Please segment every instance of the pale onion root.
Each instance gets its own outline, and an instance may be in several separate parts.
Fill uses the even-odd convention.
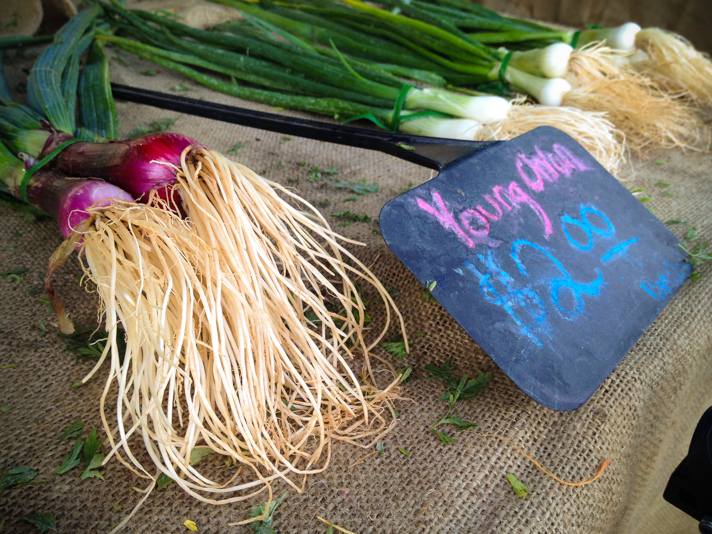
[[[629,71],[621,71],[620,75],[602,76],[588,80],[575,87],[564,96],[565,105],[588,111],[606,113],[606,118],[625,134],[627,147],[642,157],[649,150],[658,149],[677,148],[694,151],[706,151],[710,145],[709,134],[695,111],[684,99],[670,95],[659,90],[645,76]]]
[[[111,364],[101,403],[102,420],[111,448],[106,460],[115,455],[137,475],[155,480],[160,472],[172,478],[185,492],[206,503],[225,504],[252,498],[266,489],[271,498],[270,482],[279,479],[301,492],[302,486],[296,480],[327,468],[334,439],[369,447],[394,425],[391,401],[398,396],[398,378],[380,389],[370,368],[369,352],[383,338],[394,316],[405,336],[402,318],[387,291],[366,266],[348,252],[317,210],[289,191],[210,150],[185,151],[177,182],[189,217],[185,221],[167,210],[122,202],[93,211],[94,223],[82,233],[85,271],[101,298],[109,341],[91,376],[106,359]],[[191,450],[203,445],[243,467],[234,477],[214,477],[215,472],[190,465]],[[386,320],[382,330],[364,338],[366,310],[356,282],[370,284],[385,302]],[[116,337],[120,325],[125,332],[126,353],[120,355]],[[347,361],[357,355],[364,372],[358,377]],[[135,447],[142,440],[151,462]]]
[[[569,73],[566,79],[575,87],[596,80],[602,77],[617,77],[625,75],[624,69],[633,53],[612,49],[603,42],[598,41],[590,43],[579,49],[575,49],[571,54],[568,67]]]
[[[707,150],[710,142],[709,133],[689,102],[681,93],[672,94],[662,90],[647,76],[630,68],[624,59],[631,54],[613,50],[601,43],[594,43],[572,54],[569,63],[569,80],[574,88],[564,97],[564,104],[589,111],[606,113],[606,117],[625,135],[628,148],[642,156],[650,149],[680,148],[684,150],[701,151]]]
[[[506,120],[481,128],[474,140],[509,140],[540,126],[552,126],[568,134],[581,144],[593,157],[614,175],[626,161],[625,137],[606,117],[605,113],[589,112],[569,107],[558,107],[524,104],[513,105]]]
[[[677,34],[657,28],[647,28],[639,32],[636,36],[636,47],[646,53],[649,59],[632,63],[631,67],[651,79],[662,89],[670,93],[687,95],[692,101],[701,106],[707,106],[712,105],[712,63],[708,55],[697,50],[683,37]]]

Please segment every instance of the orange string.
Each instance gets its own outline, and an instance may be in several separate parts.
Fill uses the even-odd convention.
[[[506,441],[512,445],[518,450],[539,469],[558,482],[564,485],[577,487],[589,484],[593,482],[599,478],[607,467],[611,464],[611,459],[605,459],[601,464],[595,476],[588,480],[580,482],[572,482],[563,480],[554,475],[554,474],[542,466],[515,443],[511,440],[503,436],[496,434],[486,434],[468,430],[466,432],[474,434],[481,437],[498,438]]]

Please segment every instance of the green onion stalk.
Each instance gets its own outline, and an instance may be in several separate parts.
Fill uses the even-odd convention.
[[[163,474],[200,501],[220,505],[252,499],[278,479],[299,490],[304,475],[324,471],[333,439],[367,443],[389,431],[399,375],[385,387],[377,387],[368,359],[370,350],[383,339],[393,319],[405,334],[402,317],[383,285],[345,246],[318,211],[292,192],[184,136],[166,133],[129,141],[116,141],[117,115],[110,89],[108,63],[102,48],[100,7],[92,7],[71,19],[39,57],[28,78],[28,107],[14,102],[4,77],[0,75],[0,195],[10,195],[56,218],[66,239],[51,258],[46,286],[64,333],[74,328],[50,282],[51,274],[79,249],[81,262],[100,299],[108,339],[98,364],[82,382],[88,381],[105,362],[111,367],[99,405],[111,452],[105,459],[120,453],[148,483],[148,494]],[[193,451],[208,447],[246,469],[240,481],[226,484],[190,464]],[[353,278],[370,285],[385,304],[383,329],[365,341],[366,309]],[[347,363],[353,357],[363,358],[365,376],[357,376]],[[370,110],[370,106],[342,101],[345,113]],[[302,97],[314,106],[323,105],[324,98]],[[143,443],[150,460],[133,449]],[[285,96],[262,89],[278,102]],[[130,514],[112,532],[127,524]]]

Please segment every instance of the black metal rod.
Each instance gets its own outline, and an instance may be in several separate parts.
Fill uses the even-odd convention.
[[[167,94],[118,84],[111,84],[114,97],[118,99],[221,121],[279,133],[382,152],[419,165],[441,171],[443,166],[492,144],[492,142],[478,142],[435,138],[371,130],[267,113],[180,96]]]

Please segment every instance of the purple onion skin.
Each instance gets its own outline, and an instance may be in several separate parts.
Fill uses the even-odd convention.
[[[50,215],[57,220],[62,235],[67,239],[79,223],[89,217],[87,209],[93,206],[107,206],[116,200],[133,201],[131,195],[114,185],[102,181],[94,180],[66,178],[51,170],[41,169],[33,177],[27,188],[28,199],[32,205]],[[20,199],[19,188],[12,193]]]
[[[151,191],[155,190],[160,198],[168,201],[173,205],[179,205],[172,196],[173,191],[172,187],[176,182],[176,167],[180,168],[182,153],[187,146],[200,147],[204,146],[194,140],[179,134],[160,133],[133,140],[115,141],[103,143],[77,142],[66,147],[52,162],[53,168],[66,176],[90,177],[102,179],[121,188],[140,202],[147,202]],[[62,140],[59,136],[45,147],[43,154],[51,152]]]
[[[57,219],[60,230],[66,239],[81,222],[90,216],[85,210],[90,207],[105,207],[119,200],[132,202],[133,198],[130,194],[116,186],[105,182],[94,180],[78,180],[66,179],[60,181],[73,182],[66,189],[62,188],[59,198],[59,205]]]

